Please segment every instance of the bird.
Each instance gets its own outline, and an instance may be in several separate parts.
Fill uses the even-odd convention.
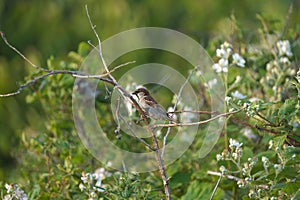
[[[133,92],[132,95],[135,95],[137,98],[137,102],[140,106],[143,111],[144,111],[146,115],[155,120],[161,120],[170,121],[176,123],[176,120],[170,117],[163,106],[162,106],[151,96],[149,91],[145,88],[144,87],[140,87]]]

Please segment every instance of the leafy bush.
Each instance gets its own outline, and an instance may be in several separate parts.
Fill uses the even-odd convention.
[[[195,141],[188,151],[177,161],[167,167],[171,194],[174,199],[209,199],[212,195],[216,199],[300,199],[299,157],[300,135],[300,72],[298,64],[299,56],[299,42],[298,38],[299,30],[290,29],[282,30],[274,28],[273,24],[260,17],[263,26],[249,44],[243,41],[248,37],[239,27],[233,17],[232,22],[235,29],[230,38],[212,38],[206,50],[213,55],[215,63],[212,67],[226,84],[226,102],[228,111],[244,110],[226,118],[226,123],[222,136],[213,150],[206,158],[199,159],[197,152],[201,145],[202,140],[200,136],[206,129],[205,125],[198,131],[198,135]],[[122,173],[109,168],[110,162],[104,165],[99,162],[85,149],[76,133],[72,119],[72,106],[71,97],[74,78],[69,75],[58,74],[42,80],[31,87],[32,93],[27,95],[26,99],[29,104],[36,101],[40,101],[48,117],[44,120],[46,129],[38,133],[25,130],[21,137],[22,145],[12,153],[18,158],[19,170],[15,172],[18,179],[18,184],[1,184],[3,199],[112,199],[159,199],[164,198],[163,184],[158,173],[154,172],[143,174]],[[81,42],[77,52],[70,52],[66,58],[61,59],[50,57],[47,62],[47,69],[55,70],[60,69],[77,70],[90,49],[89,45]],[[99,96],[95,105],[101,117],[100,123],[104,123],[107,132],[113,142],[120,143],[118,139],[112,136],[116,126],[113,122],[108,105],[108,101],[103,96]],[[191,82],[194,87],[206,88],[199,82],[201,73],[195,72],[191,78]],[[132,139],[124,137],[121,145],[125,148],[131,149]],[[210,102],[208,94],[203,93],[204,105],[209,106]],[[40,74],[34,69],[30,76],[25,79],[30,80]],[[136,142],[135,149],[144,149],[143,144]],[[219,84],[214,80],[209,80],[206,84]]]

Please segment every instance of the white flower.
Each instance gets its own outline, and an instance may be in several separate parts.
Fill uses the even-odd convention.
[[[276,44],[279,51],[279,55],[282,56],[287,55],[285,56],[289,56],[289,57],[293,55],[292,51],[291,53],[291,49],[290,42],[288,40],[284,40],[282,41],[278,41]]]
[[[223,73],[227,73],[228,72],[229,62],[229,57],[232,56],[233,62],[233,64],[236,64],[237,66],[244,67],[246,62],[244,58],[237,53],[233,53],[232,45],[230,43],[226,42],[224,42],[221,46],[221,48],[216,50],[216,55],[219,59],[220,57],[219,61],[212,66],[214,70],[218,73],[225,72]]]
[[[236,75],[236,78],[235,82],[237,83],[241,81],[242,79],[242,77],[238,75],[237,77]]]
[[[226,95],[225,100],[227,104],[231,102],[232,101],[232,97],[227,96]]]
[[[111,175],[111,173],[106,171],[104,168],[99,168],[97,169],[96,169],[93,175],[93,176],[95,180],[102,180],[106,178],[106,177],[110,177]]]
[[[168,112],[170,117],[176,120],[177,120],[177,116],[172,112],[174,112],[174,108],[172,107],[168,107],[167,109],[167,113]]]
[[[10,193],[13,189],[13,185],[7,184],[6,182],[5,187],[7,191],[7,193]]]
[[[104,192],[105,191],[102,187],[101,189],[102,184],[102,180],[101,179],[97,180],[97,181],[95,185],[95,188],[93,188],[99,192]]]
[[[85,185],[81,183],[79,185],[79,189],[82,191],[87,187],[83,186]]]
[[[206,83],[204,83],[205,87],[210,88],[208,89],[212,89],[213,86],[217,84],[217,79],[215,78],[211,80],[210,80]]]
[[[219,154],[217,154],[216,157],[217,161],[219,161],[223,159],[223,156]]]
[[[233,97],[239,99],[243,99],[247,97],[247,96],[244,95],[238,91],[234,91],[236,92],[232,92],[231,95]]]
[[[218,73],[224,72],[225,73],[229,72],[228,71],[228,60],[224,58],[221,58],[218,62],[218,63],[213,64],[212,68]]]
[[[83,172],[82,174],[81,181],[82,179],[83,183],[87,183],[92,181],[93,179],[92,175],[89,173],[87,173]]]
[[[24,200],[28,200],[28,198],[24,191],[19,188],[17,184],[15,187],[15,196],[17,199]]]
[[[90,196],[91,198],[90,197],[91,200],[97,197],[97,194],[93,191],[91,193],[90,191]]]
[[[110,161],[107,162],[107,167],[111,167],[112,166],[112,162]]]
[[[167,110],[167,112],[174,112],[174,108],[172,107],[168,107]]]
[[[262,157],[262,162],[265,163],[269,161],[269,159],[267,157],[263,156]]]
[[[8,194],[4,196],[3,200],[13,200],[13,199],[12,195]]]
[[[243,107],[247,107],[251,105],[249,102],[244,102]]]
[[[233,147],[240,148],[243,144],[244,143],[239,143],[237,140],[230,138],[229,143],[230,143],[229,146],[232,150]]]
[[[196,74],[197,77],[201,77],[203,74],[203,73],[201,70],[197,70],[195,74]]]
[[[20,188],[17,184],[15,185],[5,184],[5,188],[7,189],[7,193],[9,194],[5,195],[4,199],[7,200],[17,199],[22,200],[28,200],[28,198],[24,191],[20,189]]]
[[[226,57],[226,51],[223,49],[217,49],[216,52],[217,57],[221,58]]]
[[[273,146],[273,140],[270,140],[269,143],[269,148],[270,150]]]
[[[233,51],[229,48],[223,49],[225,48],[220,48],[222,49],[217,49],[216,52],[217,57],[222,58],[226,58],[227,59],[230,55],[232,52]]]
[[[227,171],[227,170],[223,165],[221,166],[220,166],[219,170],[223,173]]]
[[[236,161],[238,158],[238,154],[234,152],[233,154],[232,152],[232,156]]]
[[[224,42],[221,46],[221,48],[216,50],[216,53],[217,57],[222,58],[228,59],[229,57],[232,53],[232,45],[227,42]]]
[[[243,57],[241,57],[238,53],[234,53],[232,56],[233,60],[233,63],[241,67],[245,67],[245,64],[246,62]]]
[[[221,48],[232,48],[232,45],[226,41],[221,45]]]
[[[290,62],[288,58],[286,57],[280,57],[280,61],[279,59],[280,63],[282,63],[288,65],[290,64]]]

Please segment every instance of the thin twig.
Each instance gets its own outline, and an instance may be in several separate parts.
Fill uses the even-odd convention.
[[[208,170],[207,173],[208,174],[218,176],[222,176],[227,178],[231,180],[237,181],[241,181],[244,180],[235,176],[225,174],[219,173],[221,172],[216,172]]]
[[[115,85],[113,81],[107,78],[103,78],[105,77],[110,73],[111,73],[124,66],[135,63],[135,61],[131,61],[126,63],[124,63],[113,68],[109,73],[105,73],[100,75],[93,75],[85,73],[79,71],[63,70],[49,70],[43,67],[39,66],[36,65],[32,62],[23,54],[13,46],[10,44],[6,38],[4,33],[0,31],[1,36],[3,40],[7,45],[10,48],[14,51],[33,67],[47,73],[39,76],[25,83],[20,85],[17,90],[17,91],[4,94],[0,94],[0,97],[8,97],[17,95],[21,93],[24,89],[30,85],[35,84],[36,82],[49,76],[60,74],[68,74],[78,78],[93,78],[98,79],[111,84]]]
[[[88,41],[87,41],[89,45],[93,47],[93,48],[99,52],[99,48],[98,50],[97,47],[93,44],[92,43],[89,39]]]
[[[171,199],[170,192],[170,190],[166,173],[164,162],[159,151],[159,144],[156,136],[147,119],[146,115],[134,98],[122,87],[121,87],[115,79],[110,73],[104,58],[103,55],[102,48],[102,44],[99,36],[95,28],[96,27],[93,23],[89,14],[87,4],[86,6],[86,12],[92,29],[97,38],[99,47],[99,55],[101,59],[105,69],[108,77],[112,80],[113,84],[117,90],[118,89],[121,93],[121,94],[130,99],[142,117],[144,121],[147,126],[148,130],[151,134],[152,139],[155,151],[154,150],[155,154],[159,168],[164,187],[164,191],[166,196],[166,199],[169,200]]]
[[[268,122],[268,126],[275,126],[273,123],[259,113],[257,111],[256,115],[265,121]]]
[[[274,129],[270,129],[258,126],[256,123],[256,125],[252,125],[252,124],[246,122],[247,119],[243,120],[240,119],[236,117],[232,116],[231,118],[234,123],[240,124],[245,127],[249,127],[261,131],[269,133],[276,135],[279,135],[283,133],[279,129],[278,131]],[[292,138],[292,136],[299,137],[299,135],[294,132],[290,132],[288,136],[287,134],[287,138],[290,139],[286,141],[289,143],[293,143],[291,144],[295,146],[300,146],[300,143],[296,141],[296,140]]]
[[[121,98],[120,95],[117,101],[118,101],[116,112],[117,128],[115,131],[115,133],[120,134],[121,127],[120,118],[127,126],[127,127],[131,133],[134,137],[136,139],[142,143],[150,149],[150,150],[155,151],[156,149],[154,148],[144,140],[136,135],[130,124],[128,123],[120,113],[120,102],[121,104],[120,99]]]
[[[219,178],[215,187],[210,198],[210,200],[212,200],[216,192],[221,180],[223,175],[221,174],[219,177]]]
[[[115,133],[117,134],[117,138],[120,138],[120,132],[121,128],[120,121],[120,115],[121,117],[120,112],[120,96],[117,100],[117,104],[116,113],[117,129],[116,127]]]
[[[125,117],[121,116],[120,117],[124,122],[127,126],[129,130],[135,139],[136,139],[142,143],[150,149],[150,150],[154,151],[158,150],[157,149],[153,147],[144,140],[136,135],[134,131],[130,125],[124,118]]]
[[[135,63],[135,61],[130,61],[125,63],[124,63],[115,67],[108,73],[106,73],[98,75],[82,74],[83,75],[79,74],[73,74],[74,77],[83,78],[100,78],[108,76],[108,74],[113,72],[120,68],[128,65],[131,64]]]
[[[89,14],[88,7],[89,6],[85,5],[86,11],[87,16],[91,27],[98,41],[99,49],[99,55],[101,59],[102,63],[103,64],[105,69],[108,74],[109,72],[109,70],[105,60],[103,56],[102,45],[102,43],[98,34],[96,30],[96,25],[94,25]]]
[[[189,75],[185,81],[182,85],[178,93],[178,95],[176,101],[174,105],[173,110],[176,110],[176,108],[180,100],[184,87],[186,86],[190,79],[192,75],[198,68],[198,66],[194,66],[196,67],[189,73]]]
[[[199,67],[198,66],[194,66],[196,67],[189,73],[189,75],[185,81],[180,88],[179,92],[178,93],[176,101],[174,105],[173,110],[175,111],[178,104],[182,95],[183,90],[185,86],[186,86],[195,70]],[[161,156],[162,158],[163,159],[166,146],[167,139],[171,131],[171,127],[168,127],[168,129],[163,139],[163,144]]]
[[[214,111],[201,111],[187,110],[178,110],[174,111],[167,112],[169,113],[187,113],[202,114],[206,114],[210,115],[217,114],[220,112]]]
[[[219,172],[216,172],[208,170],[207,173],[208,174],[218,176],[222,176],[228,178],[230,180],[236,181],[236,182],[240,181],[244,181],[244,179],[234,176],[226,174],[223,174]],[[267,185],[256,185],[260,188],[269,189],[269,186]]]
[[[244,107],[238,110],[224,113],[223,113],[215,116],[209,119],[197,122],[184,123],[170,124],[157,124],[153,125],[154,128],[159,127],[166,127],[183,126],[188,126],[199,125],[204,124],[217,119],[221,117],[223,117],[233,114],[240,112],[246,108],[247,107]]]
[[[68,70],[52,70],[44,74],[39,76],[23,84],[19,85],[17,91],[9,93],[4,94],[0,94],[0,97],[8,97],[20,94],[25,88],[36,83],[36,82],[49,76],[60,74],[68,74],[74,76],[72,77],[89,78],[94,78],[111,84],[115,84],[114,83],[111,79],[103,77],[106,75],[95,75],[85,74],[81,72]]]
[[[1,30],[0,33],[3,40],[9,48],[10,48],[20,56],[33,67],[42,71],[49,72],[50,70],[44,68],[36,65],[33,63],[25,56],[16,48],[10,44],[6,38],[4,33]]]

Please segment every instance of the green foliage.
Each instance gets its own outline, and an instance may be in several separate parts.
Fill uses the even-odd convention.
[[[281,28],[279,21],[269,20],[260,15],[257,16],[262,25],[248,44],[247,29],[238,25],[239,20],[231,15],[232,34],[210,39],[206,48],[211,54],[215,63],[213,67],[226,84],[226,103],[229,112],[243,108],[242,112],[227,117],[223,133],[216,146],[206,158],[199,159],[198,152],[203,139],[199,136],[205,134],[206,125],[202,125],[194,142],[181,158],[167,167],[168,181],[173,199],[209,199],[213,194],[214,188],[218,187],[213,199],[300,199],[300,149],[300,70],[297,62],[299,58],[299,41],[296,37],[300,30]],[[44,127],[39,131],[24,129],[19,139],[21,144],[10,153],[17,161],[17,167],[12,176],[17,184],[0,183],[1,195],[7,198],[12,197],[22,199],[18,195],[25,195],[31,199],[164,199],[163,183],[158,172],[134,174],[112,170],[109,163],[104,164],[97,161],[82,144],[75,130],[72,115],[72,95],[74,80],[73,76],[60,74],[48,77],[30,87],[31,91],[25,98],[28,105],[32,105],[38,102],[46,115],[43,119]],[[115,137],[116,124],[113,122],[108,97],[109,93],[100,82],[96,105],[99,122],[110,140],[120,148],[138,152],[144,150],[145,146],[137,141],[133,141],[132,137],[124,135],[121,141]],[[56,70],[78,70],[82,62],[91,50],[91,45],[81,41],[76,52],[72,51],[62,58],[51,56],[47,61],[47,69]],[[212,79],[203,85],[200,73],[194,73],[191,79],[193,86],[204,90],[210,84],[216,84]],[[209,93],[203,92],[203,107],[209,107],[210,103]],[[42,74],[35,69],[30,71],[25,81]],[[224,54],[219,52],[227,52],[227,65],[224,61]],[[159,135],[160,145],[164,137]],[[209,117],[201,116],[201,120]],[[222,178],[218,185],[220,174]],[[190,27],[189,23],[183,25]]]

